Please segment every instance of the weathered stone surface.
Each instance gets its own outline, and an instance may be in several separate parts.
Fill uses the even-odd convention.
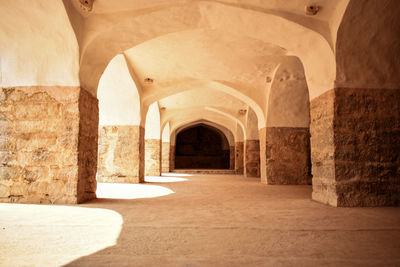
[[[175,168],[175,146],[171,145],[170,148],[170,171],[174,170]]]
[[[313,199],[336,206],[367,206],[400,205],[400,199],[400,90],[376,89],[361,89],[337,88],[326,93],[311,102],[311,134],[313,174]]]
[[[79,105],[79,112],[80,116],[79,125],[78,159],[78,186],[77,190],[78,196],[78,203],[79,203],[96,198],[97,181],[96,180],[98,145],[98,133],[99,117],[98,100],[86,91],[87,90],[80,90]],[[68,173],[72,170],[68,168],[63,170]]]
[[[235,168],[235,146],[230,146],[230,151],[229,149],[230,155],[230,162],[229,169],[234,170]]]
[[[99,148],[97,180],[101,182],[130,183],[137,183],[144,182],[144,128],[139,126],[102,126],[99,131]]]
[[[335,206],[337,205],[337,199],[335,187],[335,170],[334,153],[335,149],[334,142],[333,122],[334,118],[334,91],[331,90],[311,101],[310,106],[310,111],[311,121],[310,126],[311,140],[311,150],[312,172],[313,177],[312,181],[313,185],[313,189],[312,198],[317,201]]]
[[[235,142],[235,173],[238,174],[243,174],[244,172],[244,167],[243,165],[244,161],[243,157],[244,151],[244,143],[242,142]]]
[[[1,192],[0,201],[5,202],[38,203],[78,203],[95,197],[96,184],[95,177],[97,146],[96,131],[98,123],[98,108],[97,99],[93,97],[83,89],[78,87],[56,87],[34,86],[30,87],[2,88],[0,95],[0,121],[1,125],[0,138],[0,178]]]
[[[261,151],[261,168],[262,182],[269,184],[311,184],[311,171],[310,148],[310,139],[309,128],[283,127],[268,127],[260,129]]]
[[[245,140],[244,144],[245,150],[244,152],[245,154],[244,173],[246,177],[260,177],[260,149],[259,140]]]
[[[170,142],[162,142],[162,147],[161,164],[162,173],[165,173],[170,172]]]
[[[161,143],[160,139],[146,139],[145,142],[145,175],[148,176],[160,176],[161,174]]]

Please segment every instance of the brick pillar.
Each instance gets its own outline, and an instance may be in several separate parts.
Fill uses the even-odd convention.
[[[170,172],[170,142],[162,142],[162,148],[161,165],[162,163],[161,171],[162,173],[166,173]]]
[[[400,143],[400,90],[380,89],[360,89],[338,88],[329,91],[311,101],[311,146],[313,182],[313,199],[317,201],[335,206],[342,206],[346,207],[396,205],[400,205]]]
[[[96,185],[97,145],[98,111],[98,100],[80,87],[42,86],[2,88],[0,94],[0,202],[36,203],[54,203],[69,204],[78,203],[95,198]]]
[[[244,143],[242,142],[235,142],[235,173],[238,174],[244,174],[244,169],[243,165],[244,161],[243,157],[244,151]]]
[[[244,145],[244,155],[245,159],[244,166],[244,175],[247,177],[260,177],[260,149],[259,140],[245,140]]]
[[[98,170],[97,180],[100,182],[121,183],[137,183],[144,182],[144,128],[140,126],[102,126],[99,132],[99,147]]]
[[[260,129],[261,156],[260,160],[261,164],[261,182],[269,184],[311,184],[311,173],[310,150],[310,141],[309,128],[291,127],[268,127]]]
[[[145,175],[148,176],[160,176],[161,174],[161,140],[159,139],[146,139],[145,142]]]

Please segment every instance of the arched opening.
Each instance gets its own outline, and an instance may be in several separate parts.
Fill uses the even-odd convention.
[[[141,111],[140,96],[137,87],[130,74],[124,57],[120,54],[113,58],[108,65],[101,78],[98,89],[99,111],[99,125],[98,154],[97,171],[96,178],[99,183],[137,183],[143,181],[143,164],[139,164],[142,160],[143,154],[144,131],[141,125]]]
[[[297,57],[288,57],[279,66],[276,71],[268,96],[268,104],[266,108],[267,127],[260,130],[261,147],[262,151],[261,162],[262,167],[261,172],[262,182],[269,184],[311,184],[310,134],[309,128],[310,124],[310,110],[309,91],[302,63]]]
[[[155,102],[150,105],[146,115],[145,130],[145,176],[161,176],[161,148],[160,117],[160,113],[159,109],[158,102]]]
[[[229,169],[230,161],[229,143],[225,135],[213,127],[204,124],[201,124],[185,129],[178,133],[176,138],[175,161],[175,169]]]

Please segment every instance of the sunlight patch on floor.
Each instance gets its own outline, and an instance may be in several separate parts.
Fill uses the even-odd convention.
[[[0,204],[0,266],[60,266],[84,256],[92,254],[98,251],[116,244],[123,224],[123,218],[119,213],[107,209],[46,205],[6,204]]]
[[[175,193],[168,188],[161,186],[156,185],[138,184],[109,183],[97,183],[97,189],[96,193],[98,198],[117,199],[130,199],[151,198],[160,197]]]

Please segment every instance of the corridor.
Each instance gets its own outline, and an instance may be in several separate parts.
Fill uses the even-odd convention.
[[[114,184],[98,184],[103,191],[99,198],[78,206],[6,204],[0,204],[0,266],[7,266],[400,266],[400,207],[360,208],[334,208],[311,200],[311,186],[272,186],[259,183],[259,179],[245,177],[237,175],[210,175],[169,173],[161,177],[146,177],[145,184],[118,184],[119,188],[124,186],[128,189],[121,192],[121,200],[115,197],[116,192],[109,192],[112,198],[107,198],[107,188]],[[130,194],[130,190],[141,190],[143,194]],[[146,190],[154,195],[145,195]],[[119,190],[115,187],[110,190]]]

